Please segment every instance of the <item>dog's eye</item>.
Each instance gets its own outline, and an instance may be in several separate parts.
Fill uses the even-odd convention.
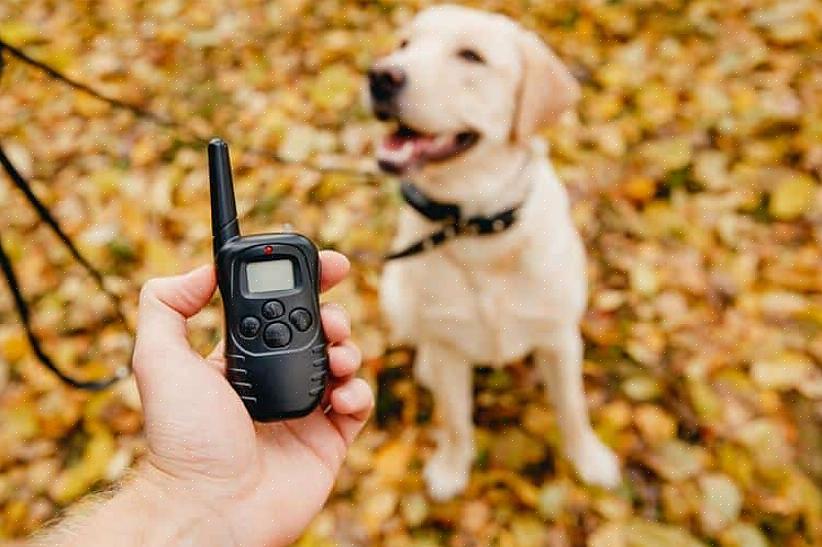
[[[463,59],[469,62],[476,63],[485,63],[485,60],[479,53],[472,49],[465,48],[458,51],[458,56]]]
[[[409,41],[408,39],[403,39],[400,43],[399,45],[399,49],[403,49],[407,47],[409,43]]]

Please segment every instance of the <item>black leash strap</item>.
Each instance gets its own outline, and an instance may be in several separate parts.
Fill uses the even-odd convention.
[[[62,73],[53,67],[27,54],[24,50],[9,43],[0,36],[0,77],[9,59],[14,59],[42,73],[52,79],[97,99],[115,108],[130,112],[136,117],[177,133],[177,142],[190,146],[204,146],[209,140],[199,136],[195,130],[176,120],[154,112],[149,109],[117,98]],[[106,289],[102,274],[91,265],[63,230],[48,208],[33,192],[30,186],[0,147],[0,164],[8,174],[14,184],[24,195],[42,221],[55,233],[71,254],[92,277],[100,289],[113,300],[118,318],[123,324],[126,331],[132,333],[123,313],[119,295]],[[60,372],[42,350],[28,320],[29,310],[19,288],[9,256],[3,252],[0,263],[14,298],[18,313],[23,321],[27,336],[36,354],[44,364],[68,384],[85,389],[103,389],[124,375],[127,369],[118,372],[117,377],[105,382],[79,382],[67,377]],[[374,181],[381,180],[376,172],[354,166],[312,164],[283,158],[274,151],[246,147],[244,153],[257,155],[282,164],[297,164],[319,172],[344,173]]]
[[[117,108],[128,110],[140,117],[149,119],[160,125],[167,126],[174,126],[173,122],[159,115],[138,106],[107,95],[83,83],[73,79],[63,74],[49,65],[31,57],[22,50],[10,44],[4,40],[0,38],[0,53],[4,48],[13,56],[23,62],[43,72],[50,77],[64,83],[73,88],[85,93]]]
[[[0,266],[6,279],[30,345],[40,362],[66,383],[76,388],[95,391],[107,388],[127,375],[129,369],[125,368],[118,370],[114,377],[100,381],[82,381],[72,378],[61,371],[43,349],[31,326],[30,311],[27,303],[22,295],[18,280],[9,257],[2,245],[2,241],[0,238]]]
[[[44,365],[66,383],[76,388],[91,390],[103,390],[128,375],[128,368],[121,369],[111,378],[100,381],[78,381],[64,374],[46,354],[32,328],[29,307],[22,293],[10,259],[0,240],[0,267],[5,277],[28,340],[35,354]],[[105,288],[102,274],[91,265],[74,244],[47,208],[32,191],[31,187],[12,163],[0,145],[0,164],[6,172],[14,185],[24,194],[27,200],[34,208],[43,222],[50,228],[84,269],[90,274],[100,289],[112,300],[118,320],[130,331],[127,321],[122,311],[119,297]]]
[[[115,108],[130,112],[138,118],[146,120],[166,129],[178,133],[177,138],[178,142],[187,146],[202,147],[206,146],[210,138],[201,137],[195,130],[176,120],[164,115],[159,114],[141,106],[114,97],[100,91],[89,85],[65,75],[53,67],[30,56],[21,49],[10,44],[0,36],[0,74],[3,67],[3,54],[4,50],[13,58],[72,88],[87,94]],[[377,180],[380,175],[376,172],[355,166],[311,164],[305,162],[293,161],[283,157],[275,151],[250,147],[245,147],[243,152],[268,159],[281,164],[297,164],[318,172],[341,173],[364,178],[368,180]]]
[[[52,231],[69,251],[72,256],[88,273],[94,280],[96,284],[109,298],[113,303],[118,320],[130,331],[128,323],[122,310],[120,298],[105,287],[103,276],[81,253],[74,243],[65,232],[46,206],[33,192],[30,185],[12,163],[0,144],[0,164],[4,169],[15,186],[22,192],[29,203],[37,212],[39,217]]]
[[[508,229],[515,224],[522,203],[491,216],[475,216],[464,219],[460,207],[455,204],[438,202],[428,197],[412,183],[403,180],[401,187],[402,195],[406,202],[420,214],[432,221],[447,221],[441,229],[403,249],[385,256],[385,260],[395,260],[415,255],[439,246],[450,240],[462,235],[481,236],[498,234]]]

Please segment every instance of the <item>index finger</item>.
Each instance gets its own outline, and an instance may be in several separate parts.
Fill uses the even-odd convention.
[[[333,287],[345,278],[350,269],[350,261],[343,255],[335,251],[325,250],[319,253],[321,265],[321,291],[326,291]]]

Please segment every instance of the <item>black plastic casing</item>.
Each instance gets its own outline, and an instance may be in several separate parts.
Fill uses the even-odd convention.
[[[318,250],[309,239],[294,232],[235,237],[226,242],[217,252],[215,261],[219,288],[223,299],[226,329],[225,338],[226,376],[254,420],[265,422],[305,416],[315,409],[322,399],[327,384],[328,368],[327,344],[321,323],[319,300],[320,266]],[[295,280],[295,289],[253,293],[248,290],[245,267],[250,262],[282,259],[292,260]],[[289,326],[292,338],[286,347],[273,349],[267,346],[262,338],[265,327],[273,322],[282,322]],[[302,333],[289,322],[289,314],[299,308],[309,311],[312,319],[310,328]],[[252,338],[244,337],[239,330],[242,318],[253,315],[262,322],[257,335]],[[274,299],[283,304],[284,313],[276,319],[266,319],[262,314],[262,305]]]

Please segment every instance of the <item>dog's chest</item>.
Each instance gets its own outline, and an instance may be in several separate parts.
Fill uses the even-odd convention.
[[[563,279],[552,279],[551,271],[539,266],[545,262],[537,255],[542,251],[531,238],[512,232],[484,239],[480,238],[454,242],[439,253],[433,253],[421,268],[425,280],[419,291],[419,316],[424,337],[440,337],[459,347],[477,361],[494,364],[502,364],[521,357],[530,351],[549,325],[561,321],[560,314],[574,307]]]

